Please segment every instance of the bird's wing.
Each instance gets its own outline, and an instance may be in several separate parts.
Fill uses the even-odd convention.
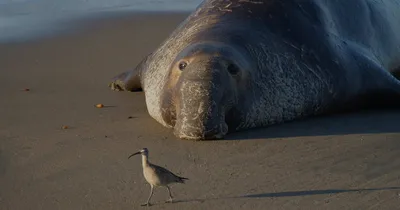
[[[153,168],[156,174],[162,175],[162,174],[166,175],[164,174],[169,174],[175,176],[177,178],[179,177],[172,172],[168,170],[167,169],[157,165],[152,165]]]

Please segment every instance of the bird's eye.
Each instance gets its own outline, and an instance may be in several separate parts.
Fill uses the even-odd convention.
[[[235,75],[237,75],[239,73],[239,69],[236,65],[232,64],[228,64],[230,65],[227,67],[227,71],[228,70],[230,74]]]
[[[187,65],[187,63],[183,61],[179,63],[179,68],[181,71],[185,69]]]

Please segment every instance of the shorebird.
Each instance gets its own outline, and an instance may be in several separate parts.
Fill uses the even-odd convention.
[[[142,155],[142,161],[143,173],[146,180],[150,185],[151,187],[150,195],[149,196],[146,203],[141,205],[142,206],[150,206],[150,200],[153,194],[153,189],[156,187],[166,187],[168,190],[169,196],[169,200],[165,201],[172,203],[173,199],[169,185],[171,184],[178,183],[184,183],[184,180],[188,180],[188,178],[182,177],[176,175],[170,171],[160,166],[150,163],[148,159],[148,155],[149,153],[147,148],[144,148],[140,150],[140,151],[133,154],[128,157],[128,159],[133,156],[140,154]]]

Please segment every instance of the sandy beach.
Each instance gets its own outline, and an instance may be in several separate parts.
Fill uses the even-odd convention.
[[[176,203],[165,204],[169,192],[163,188],[157,188],[152,199],[152,209],[380,209],[400,209],[400,111],[367,111],[356,113],[314,118],[270,127],[231,134],[225,140],[201,142],[183,141],[174,137],[171,130],[164,128],[147,114],[143,92],[113,92],[107,86],[113,76],[135,66],[142,58],[158,46],[188,14],[135,14],[89,21],[81,24],[79,29],[55,36],[27,42],[0,44],[0,210],[111,209],[140,209],[151,191],[143,176],[140,156],[127,160],[129,155],[144,147],[149,148],[151,161],[189,179],[186,184],[178,184],[171,187]],[[103,103],[105,108],[98,109],[93,105]]]

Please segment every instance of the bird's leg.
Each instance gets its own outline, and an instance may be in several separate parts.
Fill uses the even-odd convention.
[[[153,185],[150,185],[151,187],[150,195],[149,196],[146,203],[141,205],[142,206],[151,206],[150,201],[151,198],[153,194],[153,187],[154,189]]]
[[[165,202],[173,203],[173,199],[171,191],[169,186],[166,186],[166,188],[168,189],[169,195],[169,199]]]

